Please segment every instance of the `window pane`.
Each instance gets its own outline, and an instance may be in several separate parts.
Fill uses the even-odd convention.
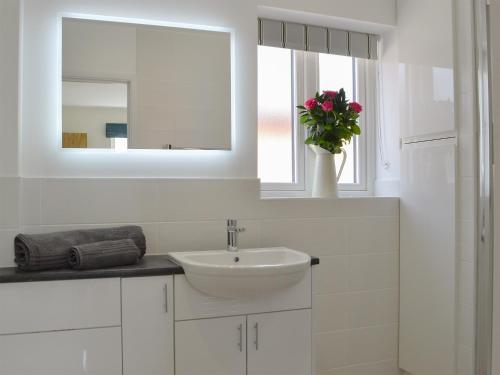
[[[263,183],[293,183],[293,125],[292,112],[293,108],[292,85],[292,51],[287,49],[259,46],[258,52],[258,174]]]
[[[354,59],[350,57],[326,54],[319,54],[319,85],[321,91],[326,90],[338,91],[342,87],[346,93],[346,97],[352,101],[356,99],[356,95],[354,83],[354,78],[355,72],[353,66]],[[357,183],[358,179],[356,165],[357,153],[356,140],[354,137],[350,144],[346,145],[344,148],[347,153],[347,157],[344,169],[340,178],[339,183]],[[342,155],[336,155],[336,161],[337,171],[339,171],[342,160]]]
[[[341,88],[345,89],[347,99],[353,99],[353,58],[351,57],[327,54],[319,54],[320,86],[320,90],[330,90],[337,91]]]

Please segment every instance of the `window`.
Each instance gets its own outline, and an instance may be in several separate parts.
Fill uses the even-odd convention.
[[[293,90],[293,81],[292,77],[293,69],[292,50],[269,47],[259,47],[258,62],[259,66],[258,79],[258,117],[259,127],[258,132],[259,176],[263,182],[284,183],[294,183],[294,175],[293,130],[294,102],[292,94]]]
[[[358,100],[356,93],[356,71],[355,58],[343,56],[326,54],[319,54],[319,91],[337,89],[341,87],[345,90],[347,98],[356,101]],[[347,155],[346,162],[339,180],[339,184],[355,184],[359,182],[359,178],[357,168],[357,162],[358,140],[356,136],[351,142],[344,147]],[[341,166],[343,155],[336,155],[335,160],[336,165]]]
[[[261,180],[263,190],[293,190],[302,191],[306,190],[306,179],[309,154],[304,144],[305,129],[298,123],[296,105],[302,104],[306,98],[313,95],[315,91],[345,89],[347,97],[367,106],[366,95],[366,70],[374,66],[367,60],[344,56],[307,52],[264,46],[258,46],[258,173]],[[366,110],[360,118],[360,124],[363,130],[362,135],[354,138],[352,142],[345,146],[347,157],[345,166],[339,180],[339,190],[367,190],[366,145]],[[336,155],[336,165],[340,166],[343,155]]]

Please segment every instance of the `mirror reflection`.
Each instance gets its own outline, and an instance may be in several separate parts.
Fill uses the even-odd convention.
[[[62,88],[62,98],[63,148],[114,148],[127,149],[128,106],[128,83],[113,82],[63,81]]]
[[[231,77],[230,34],[223,32],[65,18],[62,24],[62,148],[102,148],[122,150],[134,149],[231,149]]]

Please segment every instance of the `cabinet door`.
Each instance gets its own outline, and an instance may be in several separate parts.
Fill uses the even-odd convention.
[[[17,283],[0,283],[0,334],[7,334],[28,333],[104,327],[120,326],[120,278],[105,278],[101,279],[69,280]]]
[[[6,375],[122,375],[121,358],[121,336],[120,327],[63,331],[27,334],[7,335],[0,335],[0,373]]]
[[[174,375],[173,332],[173,281],[172,276],[155,276],[150,277],[126,278],[122,279],[122,324],[123,346],[123,375]]]
[[[248,316],[248,375],[311,375],[311,309],[252,315]]]
[[[175,352],[176,360],[176,375],[246,375],[246,317],[232,317],[183,321],[176,322],[175,334],[176,348]]]

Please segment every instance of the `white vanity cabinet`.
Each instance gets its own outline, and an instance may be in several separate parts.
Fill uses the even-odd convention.
[[[21,334],[0,336],[0,374],[5,375],[122,375],[121,356],[121,338],[120,327],[105,328],[61,331]]]
[[[232,317],[204,319],[176,322],[176,375],[311,375],[311,318],[310,309],[300,310]]]
[[[122,292],[122,326],[123,348],[123,375],[174,375],[173,296],[173,276],[155,276],[148,277],[123,278],[121,282]]]
[[[0,373],[7,375],[122,375],[120,301],[120,278],[105,279],[73,280],[38,282],[8,283],[0,284]]]
[[[291,287],[275,293],[249,299],[227,299],[208,296],[192,288],[184,275],[175,275],[175,307],[176,311],[175,334],[175,353],[176,375],[312,375],[311,286],[311,272],[308,272],[302,281]]]
[[[311,373],[311,309],[268,313],[248,316],[247,320],[248,338],[248,375],[303,375]]]
[[[177,322],[175,328],[176,375],[246,375],[246,317],[242,316],[230,317],[193,320]]]
[[[4,375],[174,375],[174,363],[173,276],[149,276],[148,277],[114,278],[10,283],[0,283],[0,372]]]
[[[144,276],[52,281],[0,283],[0,374],[11,375],[295,375],[311,375],[311,271],[308,270],[302,280],[286,288],[252,297],[237,299],[214,297],[200,292],[191,286],[185,275]]]

